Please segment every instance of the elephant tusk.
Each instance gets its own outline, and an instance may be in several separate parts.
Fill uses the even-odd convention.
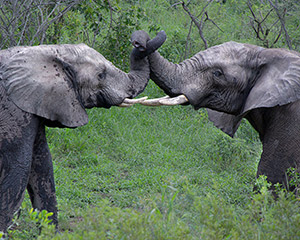
[[[141,104],[147,106],[159,106],[163,105],[159,102],[161,100],[170,98],[169,96],[165,96],[163,97],[157,98],[146,100],[140,103]]]
[[[168,98],[160,100],[159,102],[163,105],[171,106],[178,105],[185,103],[187,103],[189,101],[186,97],[185,95],[180,95],[178,96],[173,98],[169,98],[168,100]]]
[[[148,97],[147,96],[145,97],[140,98],[136,99],[133,99],[125,98],[121,104],[117,106],[122,107],[130,107],[134,105],[135,104],[144,102]]]
[[[137,98],[139,99],[133,99],[125,98],[123,102],[123,103],[130,104],[134,104],[143,102],[149,97],[145,96],[147,97]]]
[[[122,102],[119,106],[118,104],[118,107],[130,107],[134,105],[132,104],[127,104],[123,102],[123,104]]]
[[[179,96],[172,98],[168,96],[163,97],[159,98],[146,100],[140,103],[143,105],[150,106],[164,106],[162,105],[172,106],[182,104],[188,102],[188,99],[183,95],[179,95]]]

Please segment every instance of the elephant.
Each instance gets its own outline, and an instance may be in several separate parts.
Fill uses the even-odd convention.
[[[53,213],[52,221],[57,227],[57,206],[52,161],[45,134],[45,127],[74,128],[88,124],[88,118],[86,109],[97,107],[109,108],[113,106],[129,106],[142,100],[132,99],[143,91],[147,84],[150,77],[150,69],[147,56],[161,46],[166,39],[163,31],[158,33],[156,37],[150,40],[148,34],[142,31],[132,33],[132,41],[139,45],[139,49],[133,48],[130,58],[130,73],[125,73],[116,67],[98,52],[84,44],[41,45],[37,46],[19,46],[0,51],[0,231],[5,232],[11,223],[14,214],[19,208],[27,188],[33,209],[46,210]]]
[[[287,169],[294,168],[299,172],[300,166],[300,53],[285,49],[268,49],[254,45],[230,41],[199,52],[192,57],[177,64],[171,63],[156,51],[148,56],[150,64],[150,77],[168,96],[156,99],[145,100],[142,104],[150,106],[161,105],[192,105],[194,109],[207,108],[209,120],[217,127],[230,136],[233,137],[244,117],[258,133],[263,148],[257,171],[257,177],[264,174],[273,187],[277,183],[287,187],[288,182]]]

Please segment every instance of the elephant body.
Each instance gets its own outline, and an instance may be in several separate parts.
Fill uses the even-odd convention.
[[[286,185],[288,182],[289,178],[286,174],[286,170],[289,168],[296,168],[300,173],[300,110],[300,100],[286,105],[273,107],[274,108],[262,108],[253,110],[248,113],[246,117],[245,117],[258,132],[263,146],[263,150],[257,172],[257,177],[260,175],[265,175],[272,184],[279,183]]]
[[[126,73],[117,68],[99,53],[84,44],[48,45],[17,47],[0,51],[0,231],[6,232],[11,222],[13,215],[18,209],[24,197],[27,188],[33,208],[40,210],[44,209],[53,213],[51,222],[57,225],[57,214],[55,189],[52,160],[45,134],[45,126],[75,128],[88,123],[88,117],[85,109],[95,107],[130,106],[138,100],[132,99],[144,90],[147,84],[150,76],[149,62],[147,56],[161,46],[165,40],[165,32],[160,32],[152,41],[144,31],[136,31],[132,37],[132,42],[143,47],[142,53],[133,49],[130,58],[130,72]]]
[[[200,108],[207,108],[209,119],[219,128],[232,137],[238,128],[242,118],[246,118],[258,132],[263,146],[263,150],[257,172],[257,176],[264,174],[271,183],[288,185],[286,172],[289,167],[296,168],[300,173],[300,53],[283,49],[267,49],[253,45],[234,42],[227,42],[200,52],[188,59],[178,64],[173,64],[156,52],[149,55],[151,79],[171,97],[184,95],[187,103],[191,104],[196,110]],[[153,105],[155,99],[144,101],[143,105]],[[158,105],[169,105],[166,100],[159,99]]]

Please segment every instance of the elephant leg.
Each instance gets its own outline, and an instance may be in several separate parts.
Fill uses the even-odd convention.
[[[9,119],[8,115],[4,115],[6,111],[0,112],[0,123],[5,125],[0,125],[0,231],[6,232],[12,220],[14,214],[19,208],[23,200],[30,172],[32,157],[32,150],[35,137],[37,130],[38,123],[37,119],[26,114],[21,115],[11,115]],[[11,120],[9,124],[13,124],[8,127],[5,122],[7,119]]]
[[[46,140],[45,131],[45,126],[41,123],[34,143],[31,170],[27,187],[28,192],[34,209],[42,210],[46,210],[53,213],[53,214],[50,218],[53,224],[57,225],[57,204],[56,199],[54,178],[52,160],[49,148]]]
[[[258,165],[257,176],[263,175],[267,176],[267,180],[273,184],[279,183],[288,188],[289,188],[289,179],[287,175],[287,170],[290,168],[297,168],[297,159],[299,157],[293,154],[289,155],[289,153],[285,150],[291,148],[286,144],[282,144],[279,146],[277,140],[273,140],[273,144],[263,144],[263,152],[261,156],[261,159]],[[292,142],[288,141],[294,148],[298,152],[299,152]]]
[[[300,142],[299,138],[300,134],[300,127],[299,123],[300,117],[300,113],[298,110],[300,106],[300,101],[286,106],[277,107],[273,109],[266,110],[264,122],[266,126],[264,130],[264,133],[261,138],[263,146],[263,150],[260,162],[258,168],[257,176],[262,175],[262,174],[267,176],[267,180],[274,184],[279,183],[285,186],[289,189],[289,178],[286,171],[290,168],[295,168],[300,170]]]
[[[1,158],[1,169],[0,198],[0,231],[5,232],[11,223],[15,212],[17,211],[21,204],[24,198],[24,194],[26,189],[26,184],[28,179],[30,164],[31,159],[26,157],[24,158],[24,162],[18,164],[14,161],[10,161],[10,164],[4,163],[2,155]],[[14,165],[18,166],[11,168],[11,164]]]

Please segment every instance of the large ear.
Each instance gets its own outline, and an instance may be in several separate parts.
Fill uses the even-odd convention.
[[[88,122],[88,116],[80,100],[80,97],[77,91],[76,86],[75,72],[71,70],[71,65],[64,61],[63,55],[70,57],[76,49],[76,45],[61,46],[48,45],[50,46],[42,45],[40,46],[25,48],[10,58],[3,68],[3,76],[4,84],[10,99],[21,109],[25,111],[39,116],[55,122],[57,121],[64,126],[69,127],[76,127],[84,125]]]
[[[247,98],[242,115],[246,115],[250,110],[258,108],[267,108],[284,105],[296,101],[300,99],[300,56],[298,53],[282,49],[266,49],[261,52],[258,60],[261,70],[260,75],[256,81]]]
[[[242,119],[242,117],[241,116],[237,116],[221,112],[215,111],[216,110],[207,109],[209,120],[213,122],[216,127],[220,129],[227,134],[232,137],[233,137],[239,126]]]

